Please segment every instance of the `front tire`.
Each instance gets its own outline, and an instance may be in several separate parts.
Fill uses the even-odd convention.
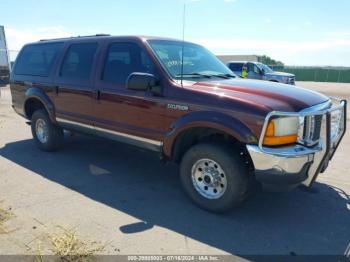
[[[200,207],[209,211],[221,213],[226,212],[240,204],[245,198],[249,182],[248,170],[245,165],[245,161],[243,161],[240,155],[229,147],[224,145],[218,144],[203,143],[194,146],[188,150],[181,161],[180,170],[181,181],[184,189],[188,196]]]
[[[64,134],[62,128],[57,126],[52,123],[46,111],[44,110],[36,110],[33,114],[31,121],[31,128],[32,134],[36,144],[41,150],[49,152],[54,151],[58,149],[62,146],[64,138]]]

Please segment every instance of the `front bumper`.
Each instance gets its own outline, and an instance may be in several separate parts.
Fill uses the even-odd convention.
[[[284,191],[295,187],[301,184],[311,187],[313,183],[316,179],[319,173],[324,172],[333,156],[345,133],[346,129],[346,100],[341,100],[337,106],[319,110],[308,110],[296,113],[276,112],[271,112],[266,118],[264,127],[260,138],[259,145],[247,145],[247,149],[254,164],[256,179],[263,184],[266,189],[276,191]],[[322,115],[322,121],[319,141],[310,148],[301,144],[282,148],[277,148],[263,147],[262,142],[268,121],[271,117],[276,116],[296,116],[303,117],[313,115]],[[339,119],[334,118],[335,113],[339,114]],[[336,124],[339,126],[331,126]],[[335,123],[336,119],[339,122]]]

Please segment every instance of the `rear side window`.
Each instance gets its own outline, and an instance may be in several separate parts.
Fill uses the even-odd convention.
[[[78,44],[72,44],[69,48],[61,67],[60,76],[67,79],[78,80],[88,80],[90,77],[92,67],[94,59],[98,44],[96,43],[80,43]]]
[[[20,75],[26,75],[46,77],[50,74],[51,70],[59,52],[63,46],[63,43],[51,43],[49,44],[45,44],[31,45],[24,47],[20,55],[17,60],[15,69],[14,70],[15,74]]]
[[[133,43],[114,43],[109,46],[105,62],[104,70],[102,76],[102,80],[106,82],[116,83],[121,84],[125,84],[127,79],[130,74],[134,72],[138,72],[149,73],[154,74],[154,68],[153,64],[147,54],[137,44]]]
[[[243,63],[230,63],[229,66],[230,70],[234,72],[240,72],[242,71]]]

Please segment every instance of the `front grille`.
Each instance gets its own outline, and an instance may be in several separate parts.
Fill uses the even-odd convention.
[[[289,79],[289,84],[295,85],[295,78],[293,77]]]

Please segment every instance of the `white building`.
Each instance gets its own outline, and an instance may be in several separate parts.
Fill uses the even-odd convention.
[[[226,63],[230,61],[246,61],[259,62],[259,56],[255,55],[217,55],[218,58],[224,63]]]

